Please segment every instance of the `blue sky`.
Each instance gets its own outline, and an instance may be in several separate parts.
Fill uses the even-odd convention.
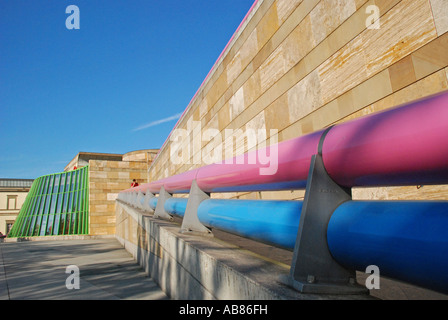
[[[160,148],[175,124],[179,114],[183,112],[251,6],[254,0],[85,0],[0,0],[0,178],[36,178],[42,175],[63,171],[65,165],[79,152],[124,153],[141,149]],[[77,5],[80,11],[80,30],[67,30],[65,23],[70,14],[65,12],[68,5]]]

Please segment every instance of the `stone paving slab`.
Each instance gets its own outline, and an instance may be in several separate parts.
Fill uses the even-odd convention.
[[[122,300],[126,299],[135,300],[170,300],[151,278],[149,278],[128,252],[124,249],[116,239],[98,239],[94,240],[30,241],[0,243],[0,299],[7,300]],[[79,289],[67,289],[66,281],[72,274],[66,272],[66,267],[75,264],[79,269]]]

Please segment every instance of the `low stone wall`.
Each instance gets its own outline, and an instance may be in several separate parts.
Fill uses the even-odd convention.
[[[108,239],[112,239],[116,237],[113,235],[97,235],[99,236],[91,235],[58,235],[56,236],[46,236],[26,237],[6,238],[0,239],[3,241],[0,241],[1,242],[12,243],[17,242],[38,241],[46,241],[77,240],[87,240]]]
[[[335,296],[302,294],[286,286],[279,281],[280,275],[288,274],[289,270],[287,266],[272,261],[246,251],[216,238],[180,233],[180,226],[175,223],[154,218],[118,200],[116,200],[116,238],[169,297],[173,299],[204,300],[216,299],[221,300],[268,300],[291,299],[369,299],[368,295]]]

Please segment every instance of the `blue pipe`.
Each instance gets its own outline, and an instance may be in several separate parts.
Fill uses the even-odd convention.
[[[204,225],[210,228],[215,228],[259,241],[291,249],[294,248],[297,235],[302,205],[301,201],[242,200],[232,200],[210,199],[204,201],[199,205],[198,212],[199,221]]]
[[[350,201],[343,204],[336,209],[330,220],[327,231],[327,239],[330,251],[337,262],[350,269],[365,271],[368,265],[377,265],[382,275],[411,283],[434,290],[448,293],[448,201]]]
[[[330,252],[337,261],[348,269],[363,271],[370,265],[377,265],[380,270],[380,275],[400,280],[448,294],[448,201],[348,201],[339,206],[334,212],[329,222],[327,230],[327,240]],[[255,240],[293,250],[295,245],[302,206],[302,201],[231,200],[208,199],[202,202],[198,209],[198,217],[201,223],[210,228],[215,228]],[[169,198],[165,204],[165,211],[181,216],[185,214],[187,198]],[[151,198],[150,206],[157,205],[157,198]]]
[[[158,198],[159,197],[153,197],[149,199],[149,205],[154,211],[157,205],[158,199]]]
[[[182,217],[184,216],[188,200],[188,198],[170,198],[165,201],[164,207],[165,211],[172,214],[177,216]]]

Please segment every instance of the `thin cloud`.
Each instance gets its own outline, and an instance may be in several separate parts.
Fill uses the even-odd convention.
[[[133,131],[138,131],[152,127],[163,123],[178,119],[182,114],[183,113],[179,113],[172,116],[158,120],[153,121],[144,125],[138,127],[132,130]]]

